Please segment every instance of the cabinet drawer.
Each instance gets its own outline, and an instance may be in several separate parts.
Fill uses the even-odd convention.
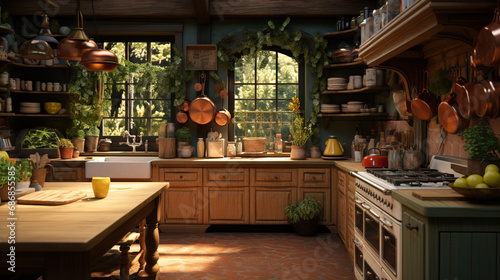
[[[337,175],[337,187],[339,191],[343,194],[346,194],[346,187],[347,183],[346,178],[346,173],[342,171],[338,170]]]
[[[330,168],[315,168],[317,169],[309,168],[300,168],[299,171],[299,187],[321,187],[330,188]]]
[[[170,182],[170,187],[191,187],[202,186],[202,168],[159,168],[160,176],[161,181]]]
[[[230,187],[236,186],[239,187],[245,186],[249,186],[249,168],[204,168],[204,186]]]
[[[253,186],[292,187],[297,187],[297,169],[266,168],[256,168],[252,169],[251,178],[251,185]]]

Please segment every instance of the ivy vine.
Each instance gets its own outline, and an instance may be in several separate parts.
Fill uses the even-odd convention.
[[[319,130],[318,119],[321,115],[320,110],[320,97],[322,92],[326,87],[326,82],[323,76],[323,67],[328,64],[328,56],[326,52],[327,42],[320,33],[316,33],[313,39],[309,38],[300,30],[292,31],[287,28],[291,18],[287,18],[280,26],[276,26],[272,21],[268,21],[267,26],[256,32],[247,30],[243,31],[243,38],[234,38],[233,34],[228,35],[217,42],[218,57],[221,63],[228,69],[233,70],[235,63],[241,60],[239,54],[254,56],[266,46],[278,46],[291,52],[294,59],[299,62],[304,61],[309,68],[314,78],[314,83],[309,95],[312,100],[312,110],[310,118],[307,121],[307,125],[312,129],[313,133],[312,140],[313,144],[317,144],[319,140]],[[237,40],[236,44],[232,43]]]

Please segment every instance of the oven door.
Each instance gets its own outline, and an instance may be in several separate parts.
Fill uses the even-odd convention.
[[[364,210],[364,238],[369,247],[374,250],[374,255],[379,256],[380,254],[380,215],[379,211],[376,211],[375,206],[371,205],[367,202],[362,202],[362,206]]]
[[[380,218],[380,222],[382,223],[381,234],[382,241],[381,256],[381,262],[384,269],[395,278],[400,278],[402,266],[401,244],[402,240],[401,231],[401,223],[394,219],[389,216],[385,216]]]
[[[365,236],[363,235],[364,231],[363,229],[364,221],[364,211],[361,205],[362,205],[362,201],[358,196],[357,194],[356,194],[353,200],[355,203],[355,216],[354,214],[355,222],[354,220],[355,231],[361,235],[361,236]]]
[[[357,280],[361,280],[363,279],[364,271],[364,248],[362,240],[362,236],[361,236],[357,233],[355,233],[354,242],[354,271],[355,277]]]

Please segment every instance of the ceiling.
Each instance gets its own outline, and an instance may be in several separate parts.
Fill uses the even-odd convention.
[[[96,17],[101,18],[120,18],[135,19],[139,18],[174,19],[196,19],[199,24],[207,24],[213,21],[219,21],[231,18],[273,18],[289,16],[293,18],[322,18],[334,20],[337,16],[357,15],[363,6],[374,8],[376,1],[372,0],[310,0],[306,1],[290,0],[174,0],[93,0]],[[2,4],[2,11],[7,11],[12,15],[31,15],[38,14],[44,9],[52,17],[67,17],[75,15],[77,0],[1,0]],[[81,0],[81,11],[85,17],[92,15],[92,0]],[[51,3],[60,6],[55,8]]]

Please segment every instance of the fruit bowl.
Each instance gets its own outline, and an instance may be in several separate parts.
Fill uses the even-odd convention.
[[[44,104],[44,108],[47,113],[52,114],[57,114],[61,109],[61,103],[57,102],[45,102]]]
[[[500,188],[471,188],[455,187],[453,183],[452,183],[448,185],[455,191],[463,195],[468,198],[476,200],[492,200],[500,198]]]

